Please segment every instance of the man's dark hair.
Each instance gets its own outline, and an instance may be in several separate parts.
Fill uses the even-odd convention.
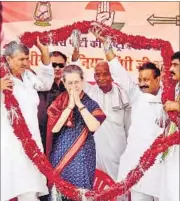
[[[143,70],[152,70],[154,73],[154,78],[155,78],[159,77],[161,73],[160,74],[160,69],[156,67],[156,65],[155,64],[151,62],[146,62],[148,63],[144,63],[139,69],[139,72]]]
[[[50,57],[55,56],[56,57],[57,56],[61,56],[65,61],[66,64],[67,60],[67,56],[61,52],[59,51],[54,51],[50,53]]]
[[[176,52],[172,55],[171,60],[178,59],[180,60],[180,51],[179,51],[177,52]]]

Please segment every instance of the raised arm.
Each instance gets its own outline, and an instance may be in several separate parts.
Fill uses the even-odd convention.
[[[115,82],[119,84],[126,92],[129,98],[130,102],[133,102],[136,97],[137,97],[140,91],[138,87],[131,77],[130,75],[124,68],[120,63],[117,57],[114,57],[114,58],[110,60],[110,58],[112,58],[111,54],[113,53],[110,53],[114,51],[110,50],[111,51],[107,53],[106,56],[108,62],[111,75],[114,81]]]
[[[36,75],[33,75],[37,77],[33,79],[35,83],[34,84],[35,89],[39,91],[45,91],[50,90],[54,81],[54,69],[53,69],[51,64],[50,63],[49,51],[48,47],[44,45],[40,42],[39,38],[37,38],[37,46],[39,49],[41,53],[41,55],[42,65],[38,67],[35,71]]]
[[[139,89],[135,82],[134,82],[129,74],[120,63],[118,59],[114,53],[112,48],[111,41],[109,38],[104,38],[106,37],[101,36],[102,32],[101,29],[97,28],[93,28],[92,32],[95,36],[97,38],[103,43],[104,47],[105,55],[108,62],[110,68],[110,72],[114,82],[118,83],[126,92],[129,97],[130,101],[130,102],[134,101],[134,97],[135,99],[137,95],[139,95],[140,90]]]

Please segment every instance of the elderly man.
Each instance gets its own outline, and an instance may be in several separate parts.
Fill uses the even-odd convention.
[[[123,68],[113,52],[112,48],[111,41],[102,37],[99,33],[99,29],[94,30],[94,35],[100,39],[104,45],[105,54],[109,64],[112,77],[114,81],[124,88],[130,100],[130,103],[132,107],[131,125],[128,133],[127,146],[125,151],[121,157],[120,162],[118,177],[118,181],[125,179],[129,171],[136,167],[138,165],[140,158],[143,154],[150,146],[155,139],[155,138],[159,136],[163,130],[163,126],[162,111],[161,97],[160,82],[160,70],[152,63],[147,63],[143,65],[140,69],[139,74],[139,88],[135,83],[130,76],[127,71]],[[160,188],[161,170],[162,166],[158,160],[155,165],[148,170],[140,181],[132,188],[131,193],[131,201],[151,201],[156,200],[158,196],[159,198]]]
[[[31,134],[41,151],[43,151],[43,148],[39,130],[37,114],[37,110],[39,99],[37,91],[48,90],[51,88],[54,78],[54,72],[50,63],[48,47],[43,45],[38,38],[37,41],[37,45],[42,55],[42,61],[43,65],[38,68],[35,75],[29,69],[29,49],[24,45],[14,41],[7,44],[5,51],[5,55],[8,67],[10,71],[10,77],[1,78],[2,87],[1,85],[1,96],[2,100],[1,109],[1,201],[7,201],[17,196],[18,201],[37,201],[39,196],[48,194],[48,189],[46,185],[46,178],[40,173],[38,169],[28,157],[25,152],[21,144],[20,140],[16,138],[12,125],[10,123],[8,111],[5,107],[3,90],[11,90],[14,96],[18,102],[23,116]]]
[[[163,154],[164,162],[163,173],[162,184],[160,201],[179,201],[179,145],[175,145],[174,147],[170,148],[167,152]],[[167,101],[164,105],[164,110],[167,112],[171,111],[175,111],[180,112],[180,82],[179,84],[180,78],[180,51],[179,51],[175,53],[174,54],[171,59],[172,60],[171,65],[170,72],[172,76],[172,79],[177,82],[175,90],[175,101]],[[169,135],[179,130],[178,126],[174,125],[176,124],[172,122],[171,121],[166,130],[166,135]]]
[[[44,148],[45,150],[46,139],[47,121],[47,109],[50,105],[56,98],[59,94],[65,91],[65,88],[63,83],[61,80],[62,76],[62,72],[65,66],[67,61],[67,56],[62,53],[58,51],[54,51],[50,53],[50,61],[52,62],[52,66],[54,69],[54,82],[50,90],[46,91],[42,91],[38,92],[39,98],[40,98],[40,102],[38,108],[38,112],[39,126],[42,140]]]
[[[97,153],[96,155],[97,159],[96,161],[97,165],[96,165],[98,169],[102,170],[112,177],[115,181],[117,178],[119,164],[119,160],[125,149],[127,141],[128,131],[130,123],[131,117],[131,109],[126,94],[121,87],[117,84],[113,82],[109,69],[108,62],[101,62],[96,65],[94,77],[96,82],[94,86],[86,84],[85,92],[94,100],[98,102],[100,106],[103,110],[106,115],[106,119],[100,128],[96,131],[95,136],[96,149]]]

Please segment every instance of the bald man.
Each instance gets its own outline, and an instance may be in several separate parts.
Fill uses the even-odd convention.
[[[117,179],[117,176],[120,158],[125,149],[127,140],[129,126],[130,124],[130,116],[131,108],[126,94],[122,88],[118,85],[113,82],[109,69],[108,62],[102,61],[96,65],[95,69],[94,78],[97,84],[93,85],[86,83],[85,87],[85,91],[91,98],[97,102],[103,110],[107,117],[100,128],[96,132],[94,136],[96,145],[96,158],[97,168],[105,172],[109,175],[115,180]]]

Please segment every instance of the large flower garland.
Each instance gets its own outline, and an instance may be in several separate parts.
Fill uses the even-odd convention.
[[[17,101],[13,95],[10,91],[4,91],[5,97],[5,105],[7,109],[11,113],[11,108],[15,108],[19,118],[13,118],[12,126],[14,130],[14,133],[21,142],[25,152],[28,156],[38,168],[47,178],[50,182],[55,184],[59,191],[70,198],[74,200],[80,200],[82,195],[81,190],[69,183],[65,181],[53,172],[53,168],[50,163],[47,159],[45,155],[41,152],[36,143],[31,137],[31,134],[27,126],[24,118],[22,114]],[[167,148],[176,144],[180,144],[179,132],[175,132],[175,133],[167,137],[163,137],[163,135],[156,139],[152,145],[143,155],[140,159],[138,166],[133,170],[130,171],[125,180],[111,187],[110,189],[99,192],[90,191],[86,192],[85,196],[93,199],[94,200],[107,200],[118,195],[122,195],[124,193],[135,184],[140,180],[146,170],[154,164],[157,155],[167,150]],[[112,36],[115,42],[119,44],[123,44],[128,43],[132,48],[137,49],[152,49],[161,51],[164,63],[166,75],[164,81],[164,89],[162,99],[163,103],[169,100],[174,100],[174,92],[175,84],[170,79],[169,73],[170,59],[173,52],[170,43],[159,39],[148,39],[144,37],[140,36],[133,36],[124,34],[117,30],[114,30],[109,27],[104,26],[104,30],[103,34]],[[34,45],[37,37],[39,35],[41,42],[48,44],[50,43],[50,34],[51,36],[53,44],[58,44],[59,41],[65,40],[69,37],[74,29],[79,29],[82,33],[86,34],[91,27],[91,22],[84,21],[82,22],[74,23],[73,25],[64,27],[59,29],[41,33],[39,32],[32,32],[34,33],[27,32],[22,36],[20,37],[21,41],[25,44],[30,48]],[[1,77],[8,73],[5,62],[1,57]],[[170,120],[174,122],[178,125],[178,114],[174,112],[169,113]]]
[[[174,100],[174,95],[175,83],[170,78],[170,74],[169,69],[171,61],[171,57],[173,54],[173,52],[171,44],[167,41],[166,41],[159,39],[148,39],[143,36],[138,36],[128,35],[112,28],[104,25],[101,25],[105,28],[102,34],[108,36],[106,35],[111,36],[114,42],[124,45],[127,44],[132,48],[137,49],[143,49],[150,50],[161,51],[161,55],[163,59],[164,66],[165,78],[163,81],[164,88],[162,96],[162,102],[164,103],[168,100]],[[58,42],[65,40],[69,37],[74,29],[76,29],[80,30],[82,34],[87,34],[90,28],[91,30],[92,26],[92,22],[88,21],[82,21],[84,22],[79,22],[54,30],[47,31],[43,32],[27,32],[23,34],[20,38],[20,40],[30,48],[36,43],[36,39],[38,35],[39,36],[42,42],[46,44],[50,44],[51,43],[58,46]],[[178,113],[176,112],[168,112],[169,116],[171,120],[177,124],[178,124]]]

